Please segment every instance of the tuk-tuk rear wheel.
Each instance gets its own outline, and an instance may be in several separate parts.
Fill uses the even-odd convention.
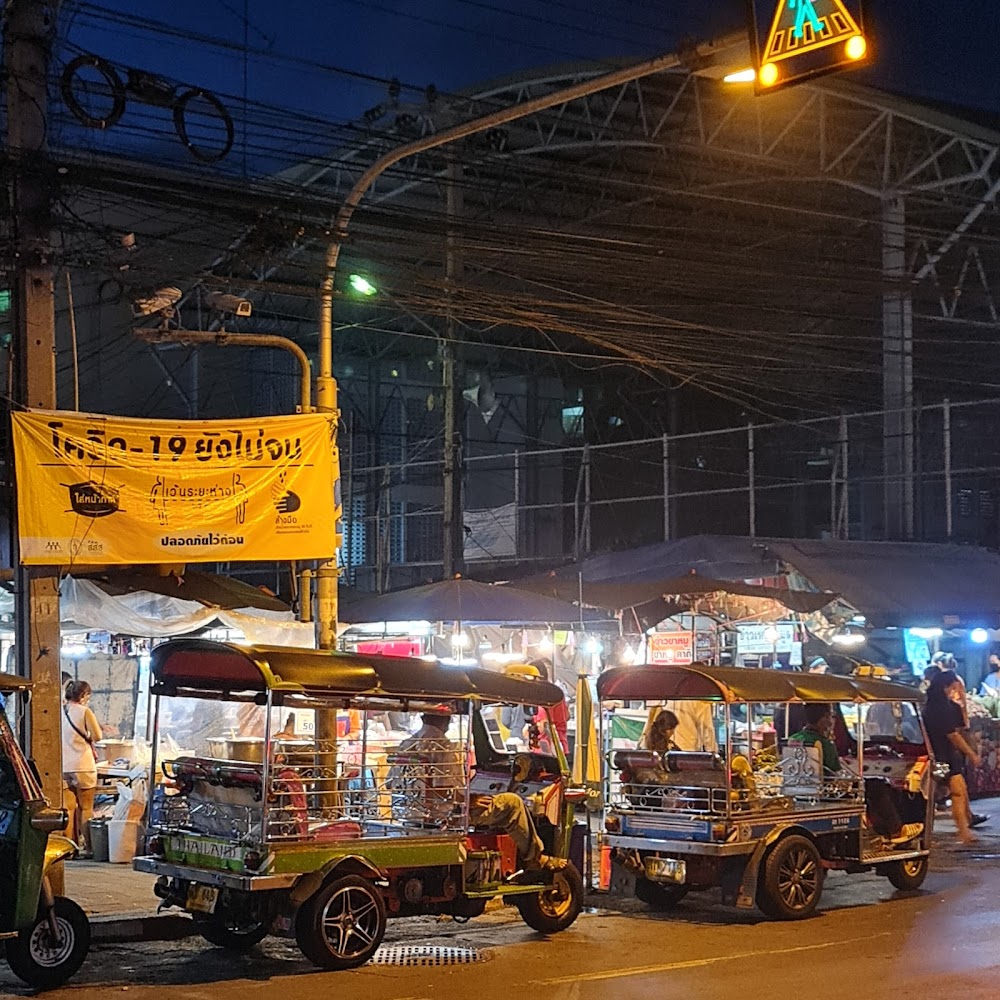
[[[763,863],[763,871],[757,899],[758,906],[765,915],[774,919],[793,920],[806,918],[815,911],[822,893],[824,874],[820,853],[814,842],[806,837],[793,834],[778,841],[771,849]]]
[[[235,953],[244,953],[262,941],[269,931],[265,922],[241,924],[228,918],[225,913],[220,912],[215,914],[191,913],[197,932],[209,943]]]
[[[552,882],[536,894],[517,895],[513,897],[514,903],[525,923],[534,930],[547,934],[560,932],[572,924],[582,909],[584,893],[582,877],[573,864],[568,862],[565,867],[552,872]]]
[[[302,905],[296,919],[296,939],[300,949],[309,961],[322,968],[334,970],[350,969],[365,964],[379,947],[386,928],[386,908],[381,892],[369,879],[356,875],[349,875],[328,882]]]
[[[91,936],[88,918],[80,906],[66,897],[56,897],[54,901],[54,916],[59,938],[53,942],[47,913],[40,911],[33,925],[20,931],[17,937],[6,941],[6,957],[11,970],[28,985],[42,989],[54,988],[64,983],[79,970],[89,950]]]

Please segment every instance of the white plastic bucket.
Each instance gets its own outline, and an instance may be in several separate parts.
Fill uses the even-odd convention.
[[[109,862],[114,863],[130,863],[136,852],[139,827],[139,822],[130,820],[108,820],[108,828]]]

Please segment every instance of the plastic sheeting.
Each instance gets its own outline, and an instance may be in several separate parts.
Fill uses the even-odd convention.
[[[314,648],[314,625],[295,621],[291,611],[273,611],[251,608],[230,610],[205,606],[199,602],[142,591],[116,596],[108,595],[93,581],[67,576],[60,583],[60,615],[64,629],[77,628],[88,631],[105,631],[113,634],[152,638],[166,638],[190,634],[209,626],[220,625],[241,631],[249,643],[256,645],[274,645]],[[0,605],[0,611],[13,612],[13,597],[7,593],[8,609]]]

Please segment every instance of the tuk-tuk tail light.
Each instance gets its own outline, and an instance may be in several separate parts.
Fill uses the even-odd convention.
[[[605,828],[607,832],[614,833],[620,832],[621,828],[621,821],[620,817],[614,815],[606,816],[605,823]]]
[[[256,851],[247,851],[244,856],[243,862],[245,870],[252,871],[259,871],[265,859],[261,853]]]
[[[164,856],[165,850],[163,840],[159,835],[152,835],[147,838],[146,843],[146,849],[149,854],[160,857]]]
[[[713,840],[720,841],[724,841],[726,838],[728,833],[727,824],[724,822],[713,822],[711,828],[711,835]]]

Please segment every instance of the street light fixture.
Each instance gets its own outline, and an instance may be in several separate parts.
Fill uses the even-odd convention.
[[[361,295],[369,297],[377,294],[378,288],[361,274],[350,274],[348,280],[350,286],[352,290]]]

